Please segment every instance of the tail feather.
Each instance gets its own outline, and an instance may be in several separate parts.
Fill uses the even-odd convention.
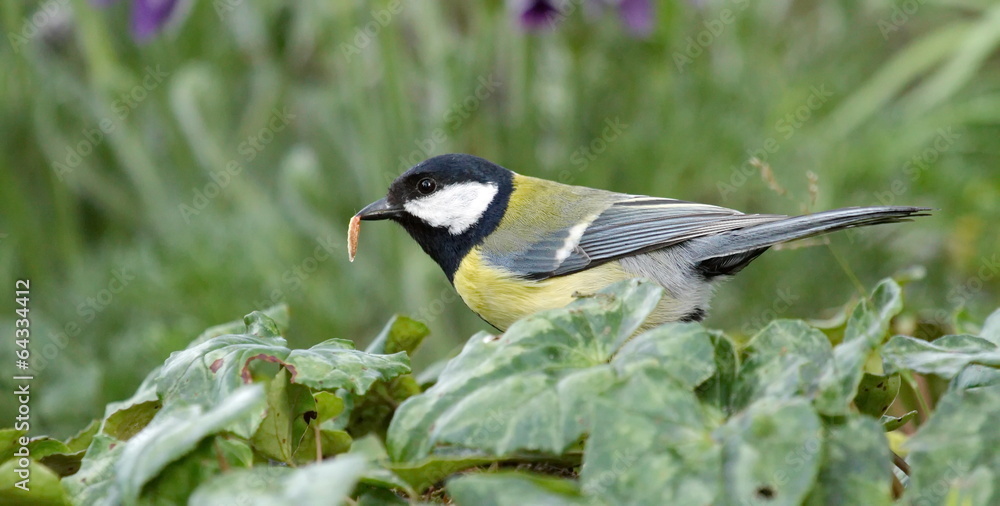
[[[875,207],[850,207],[783,219],[727,232],[698,240],[696,253],[701,269],[711,275],[734,274],[772,245],[810,237],[848,228],[906,221],[913,217],[927,216],[931,208],[895,206]]]

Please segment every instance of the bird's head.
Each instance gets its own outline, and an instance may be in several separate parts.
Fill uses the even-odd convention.
[[[447,154],[430,158],[409,169],[392,182],[386,197],[363,208],[356,216],[362,220],[391,220],[399,223],[444,270],[450,280],[465,254],[498,226],[506,210],[513,187],[514,173],[487,160],[467,154]]]

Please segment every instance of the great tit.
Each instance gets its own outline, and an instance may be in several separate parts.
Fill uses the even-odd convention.
[[[706,315],[714,283],[740,271],[772,245],[851,227],[897,222],[921,214],[929,208],[893,206],[853,207],[794,217],[770,214],[747,214],[721,207],[673,199],[616,193],[520,175],[482,158],[465,154],[448,154],[431,158],[414,166],[393,181],[386,197],[363,208],[352,220],[352,244],[356,245],[358,220],[391,220],[399,223],[441,268],[470,309],[502,332],[520,318],[543,309],[563,307],[582,294],[592,294],[612,283],[629,278],[648,278],[663,287],[666,293],[644,327],[675,321],[701,321]]]

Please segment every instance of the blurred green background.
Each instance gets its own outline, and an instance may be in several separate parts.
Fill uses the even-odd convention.
[[[347,262],[346,222],[360,207],[382,196],[391,178],[427,156],[450,152],[473,153],[525,174],[618,191],[702,201],[754,212],[787,213],[890,202],[939,208],[933,218],[832,236],[826,244],[768,253],[720,290],[707,325],[747,335],[773,317],[827,318],[862,288],[912,265],[925,266],[927,277],[907,286],[911,328],[942,326],[959,310],[980,322],[998,303],[1000,266],[1000,8],[987,1],[656,1],[654,32],[641,38],[626,31],[612,8],[601,11],[594,0],[570,2],[565,18],[546,31],[528,32],[516,20],[520,2],[194,1],[178,11],[164,31],[146,43],[135,42],[128,32],[129,1],[100,8],[81,0],[3,3],[0,14],[5,37],[0,50],[0,275],[7,293],[0,318],[0,386],[8,392],[13,366],[14,279],[30,279],[34,365],[32,433],[69,434],[103,412],[104,403],[130,396],[143,376],[205,328],[283,301],[292,308],[290,343],[301,348],[335,336],[366,343],[395,311],[425,320],[434,334],[415,359],[418,367],[442,357],[486,325],[464,307],[437,266],[397,226],[365,224],[356,262]],[[0,426],[12,421],[14,402],[3,398]]]

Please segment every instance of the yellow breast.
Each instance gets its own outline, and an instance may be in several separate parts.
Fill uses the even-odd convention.
[[[617,261],[608,263],[569,275],[535,281],[518,278],[500,268],[485,262],[477,246],[463,259],[453,279],[454,286],[467,305],[484,319],[501,330],[506,330],[514,321],[541,310],[563,307],[574,300],[573,293],[592,294],[612,283],[632,277],[621,268]]]

